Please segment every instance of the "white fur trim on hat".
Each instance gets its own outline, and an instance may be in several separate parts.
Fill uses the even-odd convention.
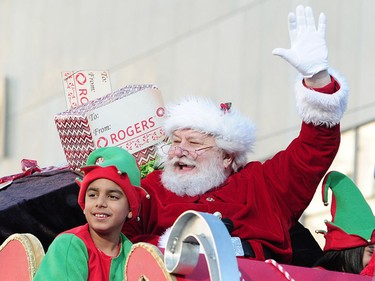
[[[164,129],[167,135],[171,136],[176,129],[192,129],[204,133],[214,135],[217,145],[225,151],[234,155],[235,160],[240,167],[247,162],[246,158],[246,154],[252,150],[255,140],[255,126],[249,119],[242,115],[236,110],[232,108],[228,110],[222,110],[220,104],[216,104],[212,101],[204,97],[186,97],[179,102],[166,107],[166,118],[164,124]]]
[[[340,121],[347,107],[349,92],[349,87],[345,79],[336,71],[332,69],[328,69],[329,72],[340,85],[340,89],[336,92],[332,94],[325,94],[314,91],[305,87],[302,82],[302,76],[299,76],[295,86],[297,105],[297,111],[305,123],[311,123],[315,125],[323,125],[330,127],[337,125]]]

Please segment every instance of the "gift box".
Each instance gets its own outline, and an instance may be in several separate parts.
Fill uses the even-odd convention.
[[[111,146],[118,146],[123,148],[135,156],[140,167],[146,164],[150,161],[156,159],[156,150],[155,145],[164,139],[165,135],[161,127],[161,123],[164,117],[164,105],[161,93],[157,86],[152,84],[144,85],[130,85],[79,106],[67,110],[55,116],[55,122],[67,161],[71,169],[78,170],[81,166],[85,165],[88,155],[96,148]]]
[[[81,70],[79,71],[65,71],[61,73],[62,77],[64,91],[67,104],[67,108],[70,109],[86,103],[91,100],[98,98],[112,92],[110,80],[109,72],[105,70]]]

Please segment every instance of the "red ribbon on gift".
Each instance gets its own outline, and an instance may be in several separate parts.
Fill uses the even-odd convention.
[[[36,172],[40,172],[42,171],[38,165],[37,161],[35,160],[26,159],[22,159],[21,162],[22,173],[15,174],[13,175],[7,176],[0,178],[0,184],[4,183],[9,182],[11,183],[13,180],[27,176],[28,176]]]

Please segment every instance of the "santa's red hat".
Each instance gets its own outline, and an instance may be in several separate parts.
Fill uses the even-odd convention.
[[[178,102],[174,104],[170,104],[166,106],[166,116],[163,126],[165,133],[170,137],[176,129],[192,129],[202,133],[212,135],[215,139],[217,146],[221,148],[225,151],[232,154],[236,163],[240,167],[247,163],[247,153],[252,151],[255,140],[255,126],[250,120],[235,109],[231,107],[231,103],[227,103],[217,104],[205,97],[187,96],[182,99]]]

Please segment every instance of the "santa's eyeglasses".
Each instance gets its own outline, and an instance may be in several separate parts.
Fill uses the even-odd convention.
[[[169,156],[173,156],[177,154],[180,154],[184,156],[188,157],[193,160],[196,160],[198,157],[199,156],[209,149],[216,147],[214,146],[210,146],[199,148],[200,149],[190,150],[182,148],[179,146],[171,144],[166,144],[160,147],[160,148],[163,153]]]

